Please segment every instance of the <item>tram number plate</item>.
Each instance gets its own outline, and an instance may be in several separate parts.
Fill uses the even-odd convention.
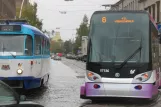
[[[10,66],[8,65],[2,65],[1,68],[3,70],[10,70]]]

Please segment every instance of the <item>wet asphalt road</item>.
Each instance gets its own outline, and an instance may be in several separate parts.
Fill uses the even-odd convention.
[[[111,101],[111,98],[107,101],[96,103],[92,103],[91,100],[84,100],[79,98],[80,90],[80,86],[84,83],[85,63],[79,61],[71,60],[63,58],[62,61],[55,61],[51,60],[51,64],[52,64],[50,73],[50,77],[49,82],[45,88],[42,88],[30,90],[26,92],[22,92],[27,96],[27,98],[33,101],[43,105],[46,107],[161,107],[161,99],[160,94],[156,101],[150,102],[145,101],[141,99],[136,100],[128,99],[112,99]]]

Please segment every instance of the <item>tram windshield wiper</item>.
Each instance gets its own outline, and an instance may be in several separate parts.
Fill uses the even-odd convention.
[[[10,51],[9,53],[13,56],[11,57],[16,58],[16,55],[13,55]]]
[[[133,54],[132,54],[128,57],[127,58],[122,64],[121,62],[119,69],[120,69],[125,65],[126,65],[127,62],[131,59],[140,51],[140,59],[141,57],[142,42],[142,38],[143,39],[141,34],[140,46],[135,50]]]
[[[129,56],[120,66],[119,68],[121,68],[131,59],[140,51],[141,51],[142,47],[140,45],[139,48],[136,49],[134,53]],[[140,53],[140,55],[141,55],[141,54]]]

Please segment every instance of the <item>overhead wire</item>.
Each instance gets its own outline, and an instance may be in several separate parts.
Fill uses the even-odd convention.
[[[47,6],[43,6],[45,5],[40,3],[42,2],[38,2],[40,6],[41,5],[44,5],[42,6],[40,7],[42,8],[47,9],[47,10],[60,12],[61,11],[70,12],[74,12],[87,11],[94,11],[98,9],[85,10],[55,10],[47,8],[45,7]],[[55,6],[99,6],[100,7],[102,5],[52,5]]]
[[[55,11],[60,12],[61,11],[70,12],[74,12],[87,11],[94,11],[98,9],[85,10],[57,10],[49,9],[45,7],[41,7],[43,8],[50,11]]]
[[[71,6],[76,7],[77,6],[78,8],[78,6],[82,7],[80,6],[84,7],[88,6],[88,7],[92,6],[90,7],[101,7],[101,4],[94,4],[94,5],[90,3],[92,2],[87,0],[87,2],[90,2],[89,6],[88,4],[84,5],[51,5],[56,7],[56,8],[57,9],[49,9],[48,6],[44,6],[44,4],[39,1],[37,1],[40,7],[41,5],[41,8],[44,8],[46,10],[54,12],[54,11],[57,12],[65,11],[66,12],[76,12],[76,13],[88,11],[95,11],[99,9],[95,8],[97,9],[83,10],[61,10],[57,8],[58,7],[61,6],[59,7],[64,7],[62,6],[67,7],[73,7]],[[58,31],[64,30],[73,31],[73,34],[75,30],[76,32],[76,29],[67,29],[62,28],[58,29],[54,29]],[[74,38],[75,37],[72,33],[72,38]]]

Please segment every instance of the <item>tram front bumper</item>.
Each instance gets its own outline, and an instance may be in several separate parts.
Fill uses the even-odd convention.
[[[121,97],[138,98],[152,98],[152,96],[157,94],[158,93],[158,89],[155,85],[151,84],[124,84],[112,83],[114,84],[108,83],[85,83],[85,85],[83,86],[81,86],[80,95],[81,98],[84,99],[99,97]],[[95,84],[99,85],[99,87],[95,88],[94,87]]]
[[[15,88],[21,88],[28,89],[40,87],[41,78],[40,80],[40,78],[30,77],[0,77],[0,80],[9,85],[10,87]]]

